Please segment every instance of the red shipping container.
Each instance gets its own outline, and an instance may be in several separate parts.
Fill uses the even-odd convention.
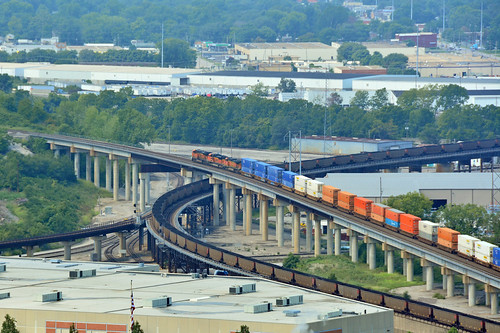
[[[400,215],[405,213],[396,209],[391,208],[385,210],[385,218],[387,218],[396,222],[400,222]]]
[[[380,216],[384,217],[385,215],[385,210],[386,208],[390,208],[389,206],[378,203],[373,203],[372,206],[372,213],[373,213]]]
[[[459,232],[449,228],[443,227],[442,228],[438,228],[438,239],[442,239],[453,243],[458,243],[458,235],[461,233]]]
[[[330,203],[334,205],[337,205],[338,197],[338,193],[340,189],[328,185],[324,185],[323,187],[322,194],[322,201]]]

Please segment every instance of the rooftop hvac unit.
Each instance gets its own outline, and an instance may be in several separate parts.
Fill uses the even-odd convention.
[[[192,273],[191,275],[192,279],[199,279],[200,278],[200,274],[198,273]]]
[[[256,284],[254,283],[251,284],[230,286],[232,287],[229,288],[229,293],[232,294],[240,294],[254,292],[256,291]]]
[[[162,308],[167,307],[172,305],[172,297],[162,296],[162,297],[151,299],[148,301],[148,305],[149,305],[153,308]]]
[[[318,315],[318,319],[323,320],[325,320],[331,318],[338,317],[342,316],[342,309],[338,309],[327,313]]]
[[[74,279],[88,277],[96,276],[96,269],[86,270],[80,270],[76,269],[78,270],[73,270],[69,272],[69,277],[70,279]]]
[[[283,314],[284,312],[287,317],[297,317],[300,312],[300,310],[285,310],[284,309]]]
[[[10,298],[10,292],[3,292],[5,293],[0,293],[0,299]]]
[[[272,311],[272,304],[267,302],[263,303],[250,305],[245,305],[244,310],[245,313],[261,313],[268,312]]]
[[[276,306],[287,306],[301,304],[303,303],[303,295],[296,295],[292,296],[284,297],[276,299]]]
[[[5,263],[1,263],[0,266],[0,272],[5,272],[6,270],[6,265]]]
[[[62,291],[52,291],[54,292],[47,293],[40,295],[39,300],[42,302],[53,302],[60,301],[63,299],[62,296]]]

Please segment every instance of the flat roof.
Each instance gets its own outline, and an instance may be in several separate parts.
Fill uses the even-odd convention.
[[[356,142],[367,143],[381,144],[382,143],[413,143],[412,141],[406,140],[407,141],[401,140],[378,139],[364,138],[352,137],[330,136],[318,136],[312,135],[314,136],[305,136],[302,138],[306,140],[331,141]]]
[[[330,49],[334,49],[336,48],[323,43],[317,42],[305,42],[301,43],[287,42],[281,43],[237,43],[236,46],[243,47],[247,49],[309,49],[313,48]]]
[[[216,72],[204,73],[195,74],[193,75],[216,76],[223,76],[256,77],[286,78],[307,79],[340,79],[338,80],[346,79],[359,78],[372,76],[375,74],[366,74],[350,73],[346,74],[334,73],[306,72],[283,72],[261,71],[220,71]]]
[[[25,258],[0,258],[0,262],[6,263],[6,272],[0,272],[0,289],[4,292],[10,292],[10,298],[0,300],[3,309],[45,310],[109,314],[130,314],[130,286],[132,280],[135,306],[134,316],[156,316],[267,322],[277,322],[294,325],[319,321],[318,316],[341,308],[344,313],[341,318],[392,311],[384,308],[335,296],[307,290],[280,283],[258,278],[249,278],[222,276],[210,276],[206,278],[194,278],[190,275],[135,271],[135,269],[144,270],[157,270],[157,265],[122,264],[48,260]],[[284,296],[303,295],[303,304],[290,307],[275,308],[275,300]],[[244,306],[266,302],[272,303],[274,311],[256,314],[244,313]],[[256,292],[238,295],[229,295],[229,286],[256,283]],[[172,297],[172,306],[165,308],[151,308],[147,301],[164,295]],[[47,303],[36,299],[39,294],[56,291],[62,291],[62,301]],[[76,269],[84,270],[96,269],[96,276],[69,280],[69,271]],[[300,310],[298,317],[286,317],[282,310]]]
[[[418,77],[418,83],[440,84],[458,84],[458,85],[466,83],[498,83],[500,86],[500,78],[459,78],[449,77],[451,78],[429,77]],[[371,75],[366,75],[366,77],[361,78],[357,78],[357,80],[384,81],[411,82],[415,82],[415,75],[379,75],[375,76]]]
[[[334,173],[328,174],[326,178],[318,179],[326,184],[341,188],[341,189],[361,196],[376,197],[380,197],[380,186],[382,185],[383,196],[385,197],[398,195],[421,190],[433,190],[448,189],[461,190],[480,189],[491,190],[491,173],[483,173],[368,173]]]

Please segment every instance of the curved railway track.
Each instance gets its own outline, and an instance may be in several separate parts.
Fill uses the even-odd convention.
[[[175,210],[173,206],[178,207],[195,198],[205,191],[210,191],[210,186],[206,180],[188,185],[166,194],[157,201],[153,208],[153,219],[147,223],[148,229],[161,244],[165,244],[176,251],[216,267],[220,267],[237,273],[243,272],[247,275],[258,276],[310,289],[390,308],[400,315],[412,317],[448,327],[453,327],[470,332],[500,332],[500,323],[491,320],[460,312],[431,305],[417,301],[409,300],[389,294],[371,290],[291,270],[253,258],[230,252],[203,242],[189,235],[178,229],[177,219],[171,216]]]

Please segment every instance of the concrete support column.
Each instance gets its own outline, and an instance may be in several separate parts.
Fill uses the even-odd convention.
[[[314,221],[314,253],[315,257],[317,257],[321,255],[321,219],[317,215],[310,213],[311,217]]]
[[[334,244],[335,249],[334,254],[337,256],[341,254],[341,226],[337,224],[334,224],[334,235],[335,239]]]
[[[181,168],[181,176],[185,177],[184,178],[184,184],[186,185],[192,183],[193,179],[193,172],[188,170],[184,168]]]
[[[268,239],[268,199],[265,195],[259,194],[258,197],[260,204],[260,219],[259,223],[263,241],[267,241]]]
[[[58,148],[52,150],[54,150],[54,156],[57,160],[60,156],[60,149],[56,149]]]
[[[125,164],[125,201],[130,201],[131,199],[131,172],[130,163],[128,160]]]
[[[144,212],[146,203],[145,200],[145,178],[146,178],[144,173],[139,173],[140,183],[139,203],[139,210],[140,212]]]
[[[118,193],[119,189],[119,168],[118,159],[114,159],[113,162],[113,199],[114,201],[118,201],[119,199]]]
[[[146,204],[150,204],[151,202],[150,189],[151,191],[151,183],[150,178],[151,180],[150,173],[146,173],[145,182],[145,198]]]
[[[61,242],[64,248],[64,260],[71,260],[71,245],[74,243],[69,241],[64,241],[62,242]]]
[[[476,292],[475,281],[469,277],[465,275],[461,278],[463,279],[464,287],[464,292],[466,288],[468,291],[467,295],[468,299],[468,303],[469,307],[475,306],[476,304]]]
[[[498,294],[499,290],[495,288],[488,284],[485,285],[485,290],[487,303],[486,305],[491,307],[491,314],[493,315],[497,315],[498,313]]]
[[[246,194],[245,202],[246,218],[245,227],[246,225],[245,233],[246,237],[252,234],[252,194],[251,190],[243,189],[243,194]]]
[[[333,225],[334,225],[333,221],[328,220],[327,229],[327,255],[333,255],[333,246],[334,248],[333,239]]]
[[[365,236],[365,242],[367,245],[367,254],[369,269],[373,271],[376,267],[376,240],[372,239],[367,236]]]
[[[357,234],[355,231],[349,230],[347,231],[349,231],[351,255],[351,260],[354,262],[358,262],[358,245]]]
[[[33,251],[33,246],[25,246],[26,253],[26,257],[33,257],[34,249]]]
[[[126,256],[126,239],[127,233],[125,232],[116,232],[115,234],[119,239],[119,248],[121,258]]]
[[[403,258],[403,275],[406,276],[407,276],[407,259],[405,258]]]
[[[106,190],[110,192],[112,191],[112,170],[111,172],[112,167],[112,163],[109,157],[107,158],[106,159],[106,174],[105,172],[106,178]]]
[[[80,179],[80,153],[76,152],[75,154],[74,152],[74,167],[75,175],[77,179]]]
[[[99,156],[95,155],[97,156],[94,156],[94,184],[96,187],[100,187],[100,166]]]
[[[137,163],[133,163],[132,166],[132,200],[133,204],[137,204],[138,200],[138,172],[139,166]]]
[[[449,269],[445,267],[441,267],[441,272],[443,276],[443,287],[444,285],[446,280],[446,283],[447,297],[453,297],[454,295],[454,272]],[[444,277],[446,276],[446,279]]]
[[[92,182],[91,173],[91,161],[92,158],[89,152],[85,154],[86,158],[86,180],[90,182],[91,180]]]
[[[96,261],[102,261],[102,240],[106,237],[100,236],[91,237],[91,238],[94,242],[94,252],[96,255]]]
[[[218,227],[219,223],[219,210],[220,204],[219,191],[220,187],[216,180],[214,178],[210,178],[210,182],[213,186],[213,225]]]
[[[306,213],[306,252],[310,252],[313,250],[312,237],[312,229],[313,229],[311,217],[309,213]]]
[[[274,199],[273,204],[276,208],[276,235],[277,239],[278,247],[283,247],[284,245],[284,209],[285,203],[280,201],[276,199]]]
[[[229,217],[229,223],[231,230],[235,231],[236,229],[236,213],[235,200],[236,192],[235,187],[229,184],[228,192],[229,192],[229,201],[228,205]],[[228,185],[227,183],[226,186]]]
[[[242,213],[242,225],[243,233],[245,233],[246,229],[246,222],[247,218],[246,217],[247,211],[245,207],[246,207],[246,199],[247,195],[243,193],[241,205]]]
[[[293,221],[293,227],[292,225],[293,231],[293,253],[296,254],[300,253],[300,212],[298,208],[294,206],[290,205],[288,210],[292,213]]]
[[[407,281],[409,282],[413,281],[414,272],[413,267],[413,256],[409,253],[405,251],[401,251],[401,257],[404,259],[406,259],[406,271]]]
[[[394,251],[393,247],[392,247],[386,243],[382,243],[382,250],[384,251],[386,260],[387,272],[387,273],[392,274],[394,273]]]
[[[423,269],[423,274],[425,277],[426,286],[426,290],[429,291],[433,289],[434,276],[433,275],[433,267],[432,263],[425,259],[421,259],[421,265]]]

